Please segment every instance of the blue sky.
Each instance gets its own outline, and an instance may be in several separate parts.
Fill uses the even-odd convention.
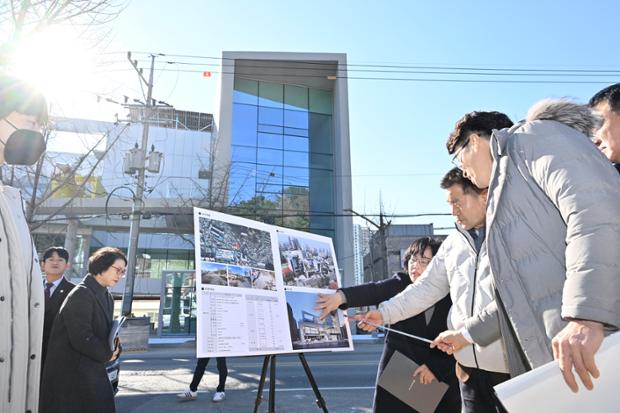
[[[302,312],[306,311],[316,316],[320,315],[320,311],[314,310],[314,306],[316,305],[316,301],[318,297],[317,293],[303,292],[290,291],[286,291],[286,299],[289,304],[292,308],[294,316],[298,322],[304,318]]]
[[[445,1],[317,1],[307,2],[281,1],[199,1],[133,0],[125,11],[111,26],[112,32],[107,51],[112,52],[131,50],[219,57],[223,50],[264,51],[337,52],[347,54],[349,64],[398,65],[439,65],[467,67],[545,69],[620,69],[620,58],[617,25],[620,6],[616,1]],[[604,84],[526,84],[375,81],[349,79],[349,101],[354,210],[363,213],[378,213],[380,195],[388,214],[444,213],[449,211],[438,185],[440,178],[451,166],[445,147],[446,137],[459,117],[472,110],[501,110],[516,120],[524,116],[529,106],[541,98],[568,96],[584,102]],[[182,66],[161,64],[171,72],[156,71],[154,95],[180,109],[215,112],[218,75],[204,79],[200,74],[175,72]],[[102,76],[108,83],[106,90],[109,94],[138,96],[140,89],[137,79],[122,53],[106,55],[112,63]],[[438,226],[452,226],[452,217],[398,218],[395,223],[434,223]],[[620,81],[620,75],[594,78],[567,77],[562,79],[614,82]],[[388,75],[392,77],[421,77],[413,74]],[[110,116],[107,109],[98,111],[98,116]],[[350,72],[349,76],[363,76],[367,74]]]

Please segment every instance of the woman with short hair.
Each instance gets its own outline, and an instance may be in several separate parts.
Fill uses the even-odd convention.
[[[406,252],[403,266],[407,272],[398,272],[393,277],[379,281],[340,289],[334,294],[319,294],[316,308],[322,310],[322,318],[337,309],[375,305],[387,300],[398,294],[415,281],[424,271],[441,245],[441,240],[429,237],[422,237],[412,242]],[[416,379],[423,384],[438,380],[445,382],[450,386],[436,409],[437,412],[447,413],[460,412],[461,408],[459,389],[455,374],[455,359],[436,349],[430,349],[429,345],[388,331],[377,374],[377,381],[395,351],[400,352],[420,366],[415,372]],[[432,340],[447,328],[447,317],[452,303],[448,295],[422,313],[394,324],[391,328]],[[414,413],[413,409],[377,384],[373,402],[373,412]]]
[[[89,274],[73,289],[64,302],[54,323],[50,338],[47,356],[42,379],[40,413],[115,413],[115,407],[113,390],[104,365],[118,356],[119,351],[118,346],[112,350],[108,339],[113,319],[114,301],[108,289],[116,284],[125,274],[127,262],[125,255],[117,248],[105,247],[98,250],[89,258],[88,267]]]

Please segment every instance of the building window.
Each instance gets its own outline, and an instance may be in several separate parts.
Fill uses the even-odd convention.
[[[312,231],[333,237],[335,225],[334,214],[334,177],[332,106],[332,95],[331,91],[319,90],[295,85],[281,84],[236,77],[234,81],[232,127],[232,168],[229,181],[229,203],[233,210],[255,219],[299,229]]]

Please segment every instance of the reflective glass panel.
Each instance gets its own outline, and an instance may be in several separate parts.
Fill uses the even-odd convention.
[[[309,89],[309,108],[310,112],[324,114],[332,115],[332,94],[330,91],[326,91],[317,89]]]
[[[285,103],[284,107],[290,109],[308,109],[308,88],[298,86],[290,85],[285,85],[284,92]]]
[[[257,116],[257,107],[243,104],[233,104],[232,125],[232,143],[240,145],[255,146],[256,142]]]
[[[309,143],[308,138],[302,137],[284,135],[284,149],[289,150],[307,152]]]
[[[276,134],[262,133],[258,133],[258,146],[263,148],[282,149],[283,145],[283,139],[282,135]]]
[[[284,127],[284,134],[297,136],[308,137],[309,132],[307,128],[307,127],[303,129],[298,128]]]
[[[258,103],[258,81],[252,80],[236,77],[234,81],[233,102],[236,103],[244,103],[248,104],[257,105]]]
[[[279,84],[264,82],[259,82],[259,105],[261,106],[268,107],[283,108],[283,85]]]
[[[231,160],[232,158],[233,165],[237,162],[247,162],[256,163],[256,147],[247,147],[232,145],[232,155]]]
[[[284,126],[303,130],[308,128],[309,121],[308,112],[306,111],[284,110]]]
[[[274,165],[257,165],[256,175],[257,185],[261,185],[265,183],[272,184],[276,184],[281,185],[283,177],[283,170],[282,166]]]
[[[282,156],[283,152],[280,150],[266,149],[262,148],[258,148],[257,153],[257,162],[261,164],[278,165],[282,165]]]
[[[289,167],[284,167],[284,177],[283,182],[285,186],[302,186],[307,187],[309,184],[309,171],[307,168]]]
[[[310,169],[310,210],[314,212],[334,212],[333,178],[333,171],[328,171],[316,169]]]
[[[288,166],[307,167],[308,165],[308,152],[284,151],[284,165]]]
[[[283,110],[278,108],[264,107],[259,107],[259,124],[268,125],[272,125],[283,126]]]
[[[229,180],[228,203],[231,204],[235,204],[242,201],[250,199],[255,196],[255,191],[256,183],[254,175],[247,172],[240,172],[231,173]]]
[[[281,126],[259,124],[258,127],[258,131],[261,132],[277,134],[282,134],[283,132],[283,127]]]
[[[328,115],[314,114],[313,112],[310,116],[310,126],[309,130],[310,134],[310,152],[333,154],[332,116]]]

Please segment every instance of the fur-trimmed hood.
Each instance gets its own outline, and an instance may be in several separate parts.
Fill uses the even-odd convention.
[[[568,99],[543,99],[529,109],[526,120],[528,122],[539,120],[551,120],[559,122],[576,130],[590,138],[601,125],[601,119],[589,106],[576,103]]]

